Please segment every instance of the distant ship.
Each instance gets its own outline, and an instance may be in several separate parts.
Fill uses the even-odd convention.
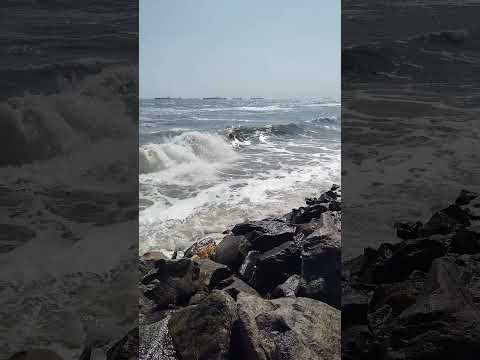
[[[252,97],[251,100],[262,100],[265,98],[261,97]]]
[[[204,97],[203,100],[226,100],[226,98],[222,97]]]
[[[181,99],[180,97],[176,98],[168,97],[156,97],[155,100],[177,100]]]

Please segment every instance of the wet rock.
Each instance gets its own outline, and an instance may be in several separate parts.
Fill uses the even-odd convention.
[[[248,241],[245,236],[242,235],[238,236],[228,236],[224,237],[222,241],[217,246],[214,260],[219,263],[226,265],[232,269],[232,270],[236,270],[240,266],[251,247],[251,245]]]
[[[237,301],[239,320],[232,335],[232,352],[236,354],[236,359],[282,359],[286,360],[303,359],[340,359],[340,312],[324,303],[315,300],[304,298],[285,298],[268,301],[254,296],[239,294]]]
[[[342,359],[347,360],[367,360],[378,359],[378,350],[373,336],[367,325],[356,325],[343,330],[342,331],[342,336],[341,340],[342,344]],[[344,316],[342,312],[342,317]]]
[[[0,253],[7,253],[27,243],[37,236],[35,232],[27,227],[18,225],[8,224],[0,224]]]
[[[106,360],[128,360],[133,359],[138,357],[139,349],[139,329],[134,327],[130,332],[111,347],[107,352]]]
[[[171,317],[168,323],[168,327],[176,350],[183,360],[222,360],[226,358],[230,348],[230,340],[232,327],[237,318],[237,311],[235,302],[230,296],[218,290],[214,290],[204,301],[197,305],[189,306],[175,312]]]
[[[462,275],[462,271],[452,259],[446,258],[440,258],[433,262],[424,287],[415,304],[405,310],[396,318],[387,323],[379,332],[379,338],[384,339],[382,344],[385,354],[385,359],[435,359],[440,358],[473,359],[478,356],[480,349],[480,325],[477,305],[472,302],[472,292],[465,286],[466,282],[472,285],[471,280],[465,279]],[[478,286],[477,280],[473,280],[474,284]]]
[[[231,275],[230,269],[225,265],[217,263],[209,259],[200,259],[198,262],[200,269],[200,282],[202,286],[208,289],[212,289],[221,281],[227,278]]]
[[[292,210],[291,221],[293,224],[297,224],[306,223],[312,220],[312,219],[316,219],[320,218],[321,214],[328,211],[328,204],[316,204],[309,206],[305,207],[301,207],[297,209]]]
[[[470,203],[471,201],[479,196],[479,194],[463,189],[460,193],[456,200],[455,199],[455,204],[460,205],[466,205]]]
[[[255,274],[257,266],[260,256],[260,252],[256,251],[249,251],[239,270],[239,274],[241,278],[251,285],[255,284]]]
[[[199,241],[195,243],[186,250],[183,257],[190,258],[196,256],[201,259],[208,258],[214,258],[216,249],[217,246],[215,240],[208,238]]]
[[[420,222],[408,222],[404,223],[397,223],[393,226],[396,228],[396,235],[401,239],[405,240],[414,239],[418,238],[422,236],[423,226],[424,225]]]
[[[450,249],[452,252],[464,254],[471,254],[480,253],[480,225],[475,225],[477,226],[470,227],[457,231],[453,237],[452,240]]]
[[[382,283],[403,281],[408,278],[412,271],[417,270],[427,272],[433,260],[442,256],[446,253],[446,246],[444,242],[438,239],[422,238],[423,239],[410,240],[395,244],[390,244],[386,243],[381,245],[378,250],[366,249],[364,253],[364,263],[361,272],[361,280],[368,283]]]
[[[342,285],[341,308],[342,312],[342,327],[346,328],[354,324],[367,324],[367,317],[370,299],[372,294],[372,288],[365,287],[358,284],[352,284],[348,282],[344,282]]]
[[[464,227],[469,226],[470,222],[469,217],[466,211],[457,205],[450,205],[450,206],[434,214],[430,219],[424,226],[422,233],[427,236],[437,234],[447,234],[453,232],[458,229]]]
[[[291,226],[280,220],[263,220],[261,221],[239,224],[232,229],[232,233],[237,236],[240,235],[245,235],[252,245],[252,249],[260,251],[267,251],[283,243],[294,239],[295,231],[295,227]]]
[[[295,297],[300,283],[300,279],[301,279],[299,275],[295,274],[295,275],[290,276],[285,282],[275,287],[273,291],[272,290],[271,298],[291,297]]]
[[[298,248],[294,242],[289,241],[264,253],[259,256],[257,265],[254,274],[254,288],[262,294],[265,294],[272,291],[276,286],[288,279],[291,275],[300,273],[300,253]]]
[[[187,258],[176,260],[160,260],[156,262],[154,271],[146,275],[142,281],[144,285],[143,290],[145,295],[148,299],[153,300],[160,309],[168,308],[170,306],[183,306],[188,304],[190,297],[201,287],[200,280],[200,268],[198,264]]]
[[[322,218],[323,225],[316,230],[302,241],[303,245],[301,253],[301,281],[298,290],[297,295],[307,297],[325,302],[333,306],[340,307],[341,285],[341,246],[340,231],[338,225],[333,217],[328,214],[323,214]]]
[[[138,356],[138,360],[177,360],[176,352],[170,335],[168,329],[168,322],[170,318],[170,315],[165,317],[160,321],[144,326],[139,327],[140,342]]]
[[[237,299],[238,294],[242,292],[251,295],[260,296],[256,290],[240,279],[235,276],[233,276],[220,282],[216,287],[217,289],[222,290],[230,295],[232,298]]]

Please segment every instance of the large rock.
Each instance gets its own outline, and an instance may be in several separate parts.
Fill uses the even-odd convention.
[[[300,251],[294,242],[289,241],[264,253],[259,256],[254,275],[253,284],[255,289],[262,294],[265,294],[270,292],[278,285],[288,279],[291,275],[300,273],[300,267],[301,263],[300,256]]]
[[[476,225],[464,229],[458,230],[453,237],[452,240],[450,249],[452,252],[464,254],[471,254],[480,253],[480,225]]]
[[[139,360],[177,360],[176,351],[175,351],[171,337],[168,331],[168,323],[170,316],[167,316],[160,321],[144,326],[140,326],[139,334],[140,338],[139,351],[138,355]]]
[[[207,238],[199,241],[191,245],[184,253],[184,257],[188,258],[197,257],[201,259],[209,258],[213,258],[215,255],[217,245],[214,239]]]
[[[298,296],[302,296],[311,298],[325,302],[333,306],[340,307],[341,285],[341,238],[339,226],[334,215],[326,213],[322,215],[322,226],[317,229],[303,240],[303,246],[301,254],[301,275],[302,279],[298,291]]]
[[[295,231],[295,227],[287,224],[279,219],[275,219],[273,220],[265,220],[253,222],[238,224],[232,229],[232,233],[237,236],[240,235],[245,235],[252,245],[252,248],[261,252],[269,250],[283,243],[294,239]]]
[[[216,285],[216,289],[221,290],[229,294],[232,298],[237,299],[238,294],[242,292],[246,293],[251,295],[260,296],[256,290],[252,287],[237,277],[236,276],[232,276],[222,281]]]
[[[183,306],[187,305],[191,296],[201,287],[200,278],[200,268],[197,263],[187,258],[176,260],[160,260],[155,263],[155,269],[147,274],[142,281],[142,290],[147,298],[154,301],[160,310],[172,306]]]
[[[132,360],[138,358],[139,346],[139,328],[134,328],[126,335],[112,346],[107,352],[106,360]]]
[[[340,312],[326,304],[315,300],[304,298],[286,298],[269,301],[254,296],[239,294],[237,299],[239,319],[232,336],[232,353],[236,354],[236,359],[262,360],[327,359],[336,360],[341,358],[340,331]]]
[[[342,360],[365,360],[380,359],[378,348],[376,345],[375,340],[367,325],[356,325],[344,329],[342,326]],[[342,311],[342,323],[344,315]]]
[[[404,310],[400,315],[383,326],[379,333],[379,338],[384,339],[382,346],[386,359],[417,359],[421,360],[434,359],[449,359],[468,360],[477,358],[480,353],[480,319],[478,303],[474,300],[479,288],[480,282],[478,261],[466,257],[467,261],[459,261],[464,266],[459,266],[454,259],[441,258],[434,261],[424,287],[415,304]]]
[[[275,287],[273,291],[272,290],[271,298],[291,297],[295,297],[300,283],[300,279],[301,279],[299,275],[295,274],[295,275],[290,276],[286,281],[279,285]]]
[[[217,263],[209,259],[199,259],[198,262],[200,269],[200,282],[203,287],[210,289],[214,288],[219,282],[227,278],[231,275],[230,269],[225,265]]]
[[[234,272],[240,266],[251,247],[250,243],[245,236],[241,235],[237,236],[227,235],[217,246],[215,255],[214,260],[219,263],[229,266]]]
[[[168,327],[176,350],[180,356],[182,360],[225,360],[230,350],[230,340],[232,327],[237,318],[237,311],[235,302],[230,296],[223,292],[214,290],[204,301],[197,305],[189,306],[175,312],[171,317],[168,323]]]
[[[252,250],[248,253],[243,262],[239,270],[239,274],[241,278],[251,285],[255,285],[255,275],[257,267],[258,262],[260,257],[260,252]]]
[[[321,214],[329,210],[329,203],[323,204],[316,204],[305,207],[301,207],[297,209],[292,210],[291,222],[294,224],[298,224],[310,222],[312,219],[316,219],[320,218]]]
[[[361,284],[355,284],[345,281],[342,285],[341,308],[342,312],[342,327],[346,328],[355,324],[360,324],[364,325],[368,323],[367,317],[370,299],[374,290]]]

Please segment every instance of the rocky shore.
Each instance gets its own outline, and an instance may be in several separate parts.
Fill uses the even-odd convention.
[[[363,255],[344,263],[342,273],[342,358],[355,360],[370,359],[427,359],[454,358],[459,360],[478,358],[480,351],[480,195],[463,190],[454,203],[436,213],[424,224],[420,222],[396,224],[397,236],[402,240],[396,244],[384,243],[377,249],[366,248]]]
[[[197,243],[186,250],[182,258],[168,259],[157,253],[147,253],[140,258],[140,308],[139,329],[135,329],[109,350],[108,359],[122,359],[135,355],[139,346],[139,358],[143,360],[164,359],[202,360],[229,359],[340,359],[341,345],[340,293],[341,257],[341,190],[336,185],[318,197],[306,200],[306,205],[283,216],[238,224],[226,231],[224,239],[218,244],[208,240]]]

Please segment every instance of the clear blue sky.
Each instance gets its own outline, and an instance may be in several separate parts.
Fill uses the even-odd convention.
[[[260,96],[271,98],[306,97],[325,97],[340,98],[340,25],[341,17],[339,0],[146,0],[140,0],[140,97],[145,98],[168,96],[193,97],[221,96],[230,97],[239,96],[243,97]]]

